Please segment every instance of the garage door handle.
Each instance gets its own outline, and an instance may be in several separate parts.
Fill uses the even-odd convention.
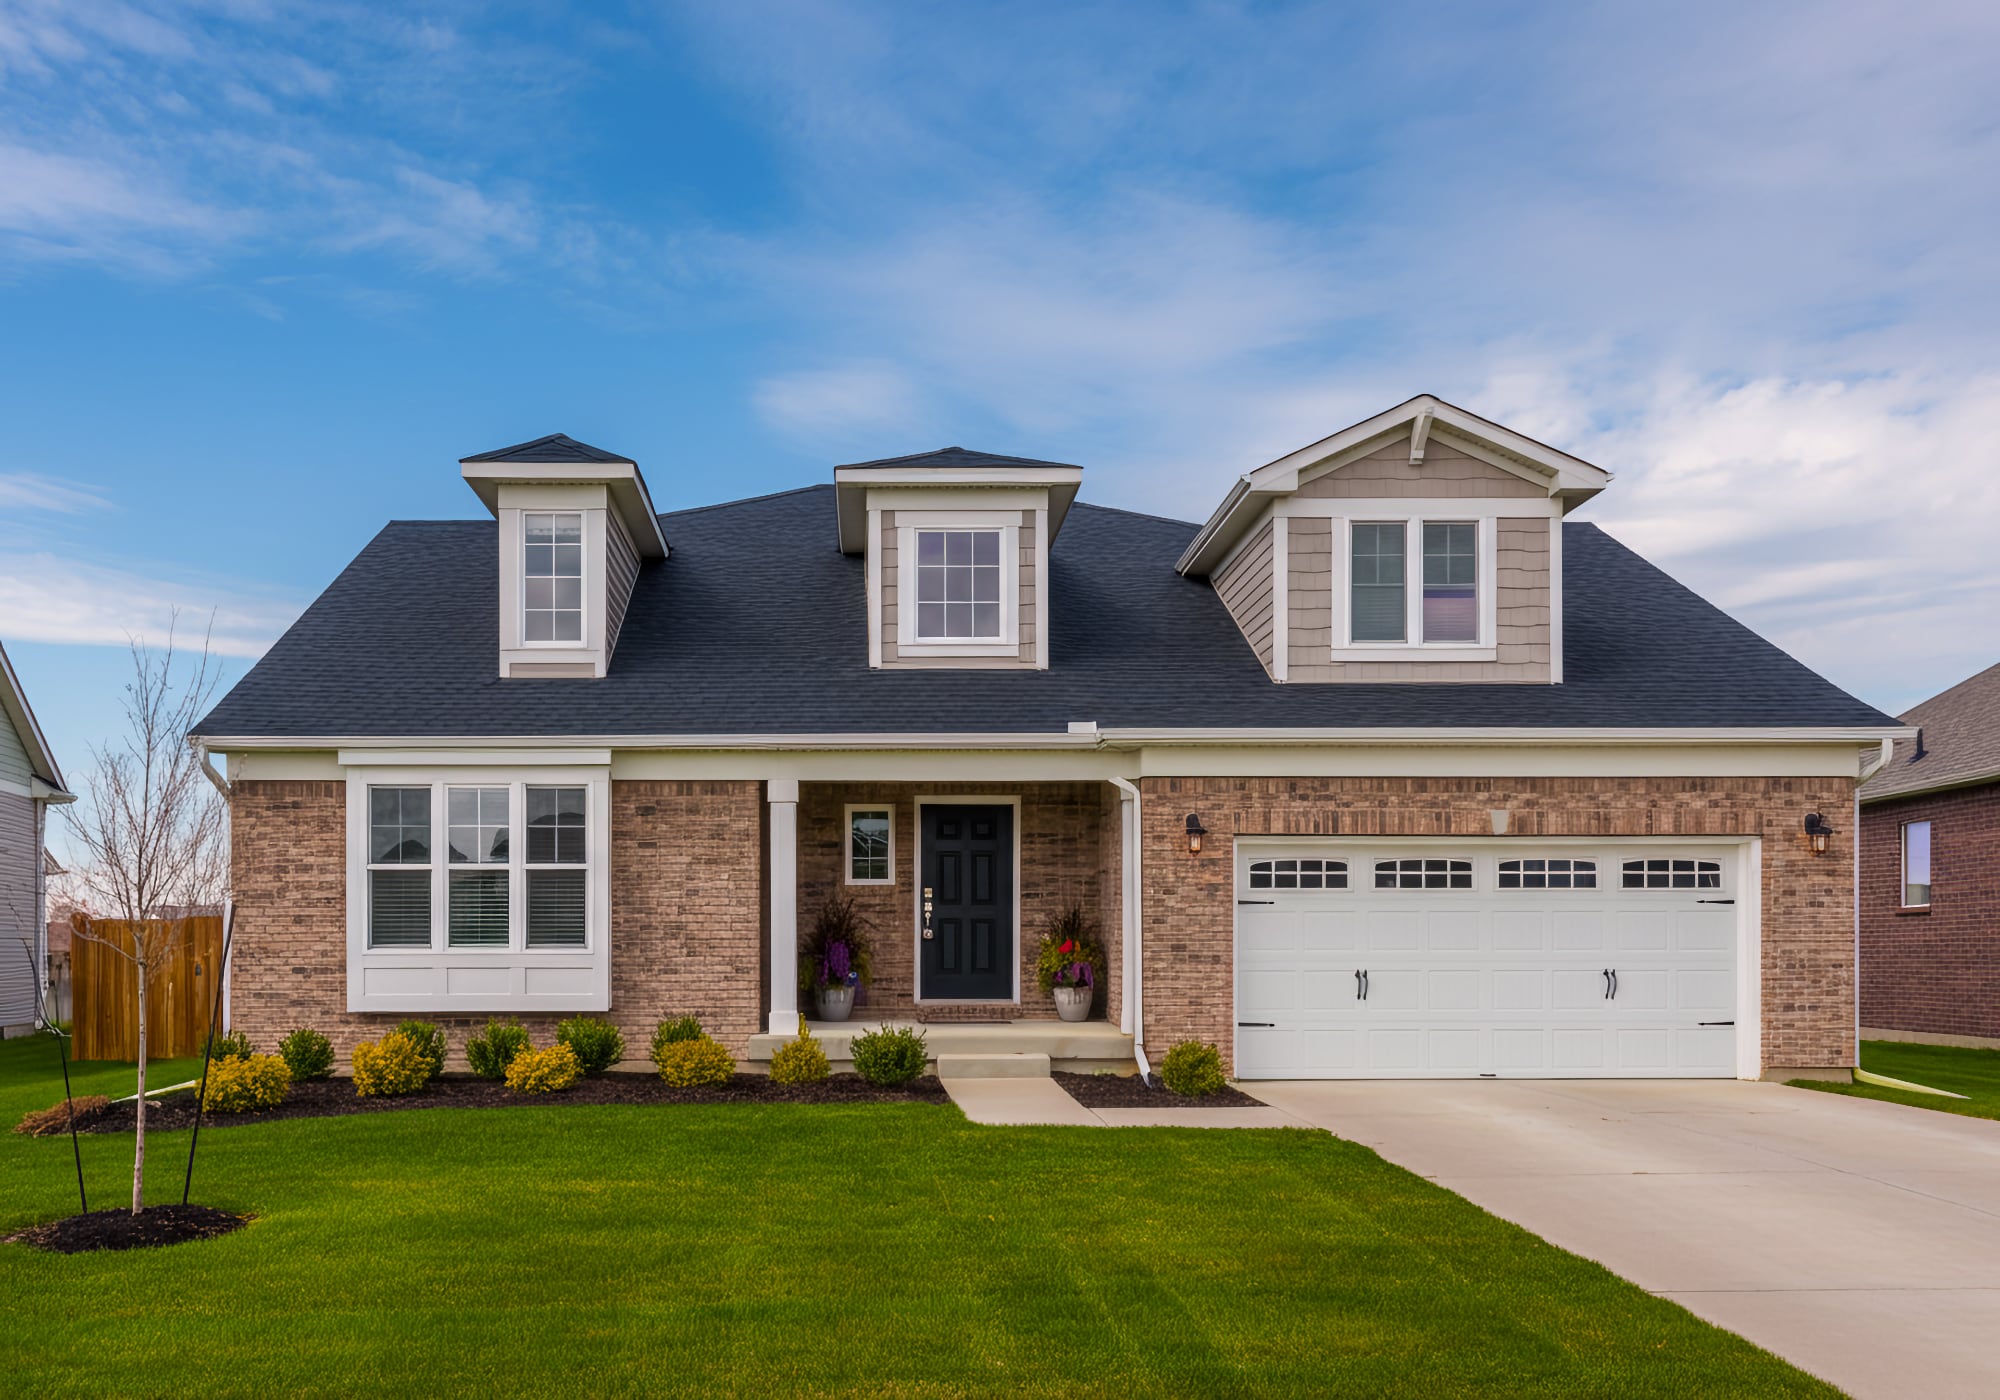
[[[1615,999],[1617,992],[1617,974],[1615,969],[1604,969],[1601,974],[1605,982],[1605,989],[1603,999]]]
[[[1360,994],[1362,1001],[1368,999],[1370,988],[1370,976],[1369,971],[1364,969],[1360,973]]]
[[[1610,998],[1615,1000],[1618,992],[1618,974],[1616,969],[1611,969],[1609,974],[1610,978]]]

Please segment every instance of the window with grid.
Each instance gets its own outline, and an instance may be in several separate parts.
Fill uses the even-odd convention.
[[[1902,828],[1902,906],[1912,908],[1929,906],[1931,902],[1932,858],[1932,823],[1928,821],[1905,823]]]
[[[583,639],[583,516],[579,513],[530,513],[524,514],[525,542],[524,561],[524,637],[527,642],[581,643]]]
[[[369,788],[368,873],[368,941],[371,948],[428,948],[431,944],[432,857],[431,790],[427,787],[384,787]]]
[[[1499,862],[1497,884],[1499,889],[1593,889],[1597,887],[1596,863],[1592,860],[1570,859],[1519,859]]]
[[[854,884],[886,884],[893,880],[891,843],[892,815],[890,808],[856,808],[850,809],[848,816],[848,863],[847,882]]]
[[[916,530],[917,637],[925,641],[1002,641],[1001,569],[1001,530]]]
[[[587,788],[580,786],[527,786],[526,791],[526,942],[528,947],[581,947],[587,942],[588,892]]]
[[[1254,889],[1344,889],[1348,887],[1347,865],[1345,861],[1303,858],[1254,861],[1249,865],[1249,886]]]
[[[1351,640],[1355,642],[1403,642],[1406,638],[1405,568],[1406,532],[1403,522],[1372,523],[1356,522],[1352,527],[1352,549],[1350,579]]]
[[[1375,888],[1380,889],[1472,889],[1472,863],[1468,860],[1444,858],[1406,858],[1402,859],[1378,861],[1375,867]]]
[[[1426,522],[1422,524],[1423,560],[1422,626],[1424,643],[1478,642],[1477,527],[1473,522]]]
[[[1625,861],[1622,868],[1622,887],[1626,889],[1719,889],[1721,885],[1721,867],[1718,861],[1677,858],[1649,858]]]
[[[506,786],[450,788],[446,789],[448,868],[447,946],[455,947],[507,947],[510,942],[510,884],[509,821],[510,791]]]

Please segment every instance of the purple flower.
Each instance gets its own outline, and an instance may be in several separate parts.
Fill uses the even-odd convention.
[[[829,981],[836,983],[848,983],[851,969],[850,951],[844,941],[836,941],[829,944],[826,950],[825,965]]]
[[[1057,984],[1069,987],[1077,986],[1088,987],[1094,986],[1093,973],[1090,964],[1086,962],[1075,962],[1062,967],[1058,972],[1055,979]]]

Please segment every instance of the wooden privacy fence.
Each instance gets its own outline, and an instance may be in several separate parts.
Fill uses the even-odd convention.
[[[112,920],[82,920],[72,940],[74,1053],[77,1060],[136,1060],[138,1051],[138,1000],[135,967],[118,949],[133,952],[133,938],[147,930],[181,930],[171,949],[148,970],[148,1060],[202,1054],[215,1001],[215,978],[221,967],[223,920],[216,916],[132,923]]]

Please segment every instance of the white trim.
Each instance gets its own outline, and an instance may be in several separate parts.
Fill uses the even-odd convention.
[[[461,476],[489,509],[498,515],[503,496],[512,494],[510,488],[600,486],[606,498],[602,508],[616,509],[641,559],[665,559],[670,553],[642,474],[634,462],[572,463],[480,462],[461,460]]]
[[[1412,430],[1409,460],[1412,465],[1420,465],[1424,458],[1428,435],[1434,419],[1433,410],[1426,408],[1417,415]]]
[[[1364,645],[1351,645],[1330,649],[1331,660],[1338,663],[1405,662],[1420,660],[1427,662],[1494,662],[1497,658],[1497,647],[1454,643],[1412,644],[1371,643]]]
[[[960,492],[937,487],[915,489],[871,489],[867,495],[867,508],[872,511],[936,515],[967,514],[1045,509],[1049,504],[1046,490],[1001,490],[990,488],[975,488]]]
[[[1336,582],[1331,592],[1345,603],[1350,594],[1353,563],[1353,529],[1360,525],[1402,524],[1404,535],[1405,638],[1402,642],[1380,641],[1357,642],[1352,635],[1352,608],[1346,604],[1330,621],[1333,635],[1340,640],[1328,649],[1334,663],[1434,661],[1494,661],[1497,655],[1497,529],[1494,515],[1456,509],[1458,502],[1446,500],[1428,503],[1423,510],[1404,511],[1405,502],[1386,502],[1379,511],[1374,501],[1344,503],[1350,512],[1365,504],[1369,513],[1340,516],[1341,528],[1336,528],[1331,569]],[[1476,530],[1478,635],[1474,642],[1423,642],[1423,526],[1430,524],[1472,524]]]
[[[1742,843],[1737,894],[1738,927],[1737,992],[1737,1078],[1759,1080],[1762,1074],[1762,929],[1763,909],[1762,886],[1762,837],[1753,837]]]
[[[491,748],[482,750],[418,749],[343,749],[336,752],[336,762],[343,767],[366,766],[396,766],[412,768],[458,766],[608,765],[613,759],[610,749],[552,749],[548,750]]]
[[[1269,513],[1274,517],[1314,519],[1348,516],[1368,523],[1407,517],[1428,517],[1441,521],[1463,521],[1507,518],[1559,520],[1560,502],[1532,498],[1370,497],[1310,498],[1283,498],[1273,503]]]
[[[768,1033],[787,1036],[797,1034],[800,1023],[798,1004],[798,818],[799,784],[796,779],[774,778],[766,784],[769,842],[769,920],[771,942]]]
[[[866,589],[868,662],[871,669],[880,669],[883,663],[882,612],[883,608],[882,555],[882,510],[871,506],[867,513]]]
[[[1050,653],[1049,623],[1050,611],[1049,584],[1049,553],[1050,539],[1048,510],[1045,503],[1035,509],[1034,545],[1035,553],[1035,662],[1037,669],[1048,670]]]
[[[1021,864],[1021,796],[1014,795],[952,794],[915,797],[913,804],[914,826],[912,868],[914,897],[912,901],[913,1005],[934,1005],[1019,1006],[1021,999],[1021,969],[1025,950],[1021,914],[1022,873]],[[925,806],[975,806],[1000,805],[1012,807],[1013,871],[1011,882],[1013,907],[1012,998],[924,998],[922,976],[923,830],[922,811]]]
[[[843,808],[842,867],[842,884],[854,886],[893,886],[896,882],[895,804],[891,802],[845,804]],[[855,879],[852,874],[854,857],[853,842],[853,817],[856,812],[884,812],[888,818],[888,875],[882,879]]]
[[[896,585],[898,589],[897,640],[899,657],[1019,656],[1020,561],[1019,557],[1021,525],[1018,512],[908,512],[897,512],[898,556]],[[920,638],[918,632],[917,569],[917,533],[938,530],[983,531],[999,534],[999,636],[991,638],[962,639]]]
[[[1272,674],[1274,681],[1282,683],[1288,680],[1290,631],[1288,521],[1281,514],[1272,520],[1272,597],[1273,619]]]
[[[1137,785],[1121,777],[1109,779],[1120,794],[1121,825],[1121,872],[1120,899],[1123,984],[1120,1032],[1135,1035],[1135,1045],[1143,1045],[1143,967],[1141,890],[1140,870],[1142,795]],[[1138,1052],[1140,1066],[1145,1067],[1142,1047]]]
[[[610,776],[605,767],[513,765],[481,768],[358,768],[346,778],[347,1008],[352,1013],[425,1011],[441,1014],[500,1012],[604,1011],[610,1008]],[[376,787],[428,787],[431,795],[431,943],[420,948],[369,947],[369,788]],[[509,944],[504,949],[449,946],[448,789],[467,785],[509,788],[510,853]],[[577,786],[587,788],[587,878],[586,943],[581,947],[528,947],[526,941],[526,787]],[[531,983],[547,979],[564,982],[562,990],[531,990]],[[451,989],[460,980],[467,990]]]
[[[4,648],[0,645],[0,712],[12,724],[23,741],[30,760],[31,776],[47,780],[61,797],[50,800],[67,800],[71,796],[63,788],[63,779],[51,748],[28,701],[24,688]]]
[[[1550,520],[1548,533],[1549,661],[1549,684],[1562,684],[1564,679],[1563,521],[1559,514]]]
[[[902,486],[1037,486],[1080,485],[1083,474],[1081,467],[1055,467],[971,468],[945,467],[917,468],[839,467],[834,470],[836,484],[859,484],[874,488]]]

